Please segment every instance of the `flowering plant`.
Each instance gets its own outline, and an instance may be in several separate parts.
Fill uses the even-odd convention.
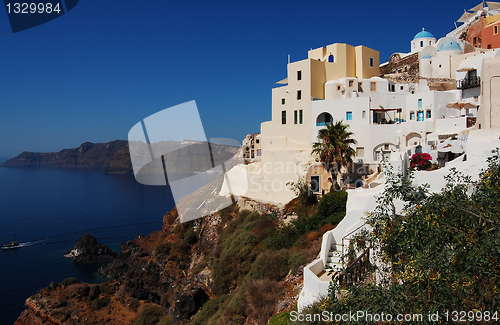
[[[426,170],[431,166],[431,162],[432,158],[428,153],[417,153],[413,155],[412,154],[410,167],[411,169]]]

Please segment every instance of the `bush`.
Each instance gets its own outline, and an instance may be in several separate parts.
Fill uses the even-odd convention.
[[[411,158],[411,162],[410,167],[411,169],[426,170],[430,167],[431,167],[431,163],[432,157],[427,153],[415,153]]]
[[[171,248],[171,244],[168,242],[163,241],[156,245],[155,249],[154,250],[154,254],[157,256],[168,256],[170,253]]]
[[[291,316],[289,311],[285,311],[276,315],[269,320],[268,325],[287,325],[292,324],[291,320]]]
[[[191,228],[189,228],[185,233],[183,237],[184,241],[188,244],[191,245],[195,244],[198,240],[198,237],[196,232]]]
[[[257,324],[266,324],[268,319],[272,316],[279,296],[283,293],[283,287],[276,281],[267,278],[265,279],[261,279],[255,280],[249,283],[246,291],[245,298],[248,304],[247,309],[250,318],[256,321]]]
[[[251,278],[256,279],[268,278],[274,280],[278,281],[283,279],[287,274],[289,270],[288,265],[289,258],[290,254],[289,251],[283,249],[283,250],[274,251],[270,250],[263,252],[257,256],[256,260],[253,264],[249,274]]]
[[[153,305],[149,304],[151,305],[146,305],[142,308],[140,313],[138,317],[132,324],[133,325],[154,325],[158,323],[165,316],[166,316],[164,312],[162,307],[158,305]]]
[[[317,213],[321,218],[326,219],[330,216],[337,214],[340,212],[345,212],[347,199],[347,192],[344,191],[340,192],[333,191],[324,195],[318,206],[318,211]]]
[[[289,267],[292,271],[293,274],[297,274],[297,272],[300,267],[308,262],[307,258],[300,251],[294,253],[290,255],[288,262]]]
[[[217,244],[220,251],[220,257],[213,262],[213,275],[215,294],[221,294],[228,293],[234,287],[241,283],[244,277],[249,271],[257,253],[254,249],[257,242],[255,236],[249,231],[239,228],[228,237],[222,236],[218,239],[224,238],[224,241]]]
[[[195,325],[207,324],[207,323],[212,316],[216,314],[219,309],[223,306],[228,299],[230,295],[223,295],[211,300],[210,300],[204,304],[201,311],[197,313],[194,319],[192,324]]]

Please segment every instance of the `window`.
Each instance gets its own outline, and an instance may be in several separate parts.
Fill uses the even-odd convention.
[[[331,53],[328,58],[328,62],[334,62],[334,57]]]
[[[370,82],[370,91],[372,92],[376,92],[377,90],[377,83],[375,82]]]
[[[353,83],[354,81],[353,80],[349,80],[349,84],[348,82],[349,87],[353,87]]]
[[[310,187],[312,192],[319,192],[320,190],[320,176],[318,175],[314,175],[316,176],[311,176],[310,183]]]
[[[429,119],[431,118],[431,110],[426,110],[426,118]]]
[[[283,106],[285,103],[285,98],[284,99],[283,97],[281,102]]]
[[[433,42],[429,41],[429,45],[433,44],[431,43]]]
[[[299,124],[303,124],[303,110],[299,110]]]
[[[362,112],[362,117],[363,119],[366,118],[366,112],[364,109]]]
[[[384,144],[384,150],[387,150],[385,151],[389,150],[389,145],[388,144]]]
[[[374,58],[372,57],[370,57],[369,61],[370,67],[374,67]]]
[[[443,66],[440,64],[439,67],[440,68]]]
[[[294,124],[297,124],[298,120],[298,111],[296,110],[294,110]]]
[[[363,92],[363,83],[362,82],[358,82],[358,92]]]
[[[420,41],[420,47],[423,47],[423,41]]]
[[[474,37],[473,40],[473,45],[477,45],[477,37]]]
[[[301,90],[298,90],[297,93],[297,100],[301,100]]]
[[[260,139],[257,139],[255,140],[257,145],[258,144],[260,143]]]
[[[282,124],[286,124],[286,111],[284,111],[286,110],[282,111]]]
[[[422,99],[418,99],[418,108],[422,108]]]
[[[422,111],[418,111],[417,114],[417,121],[424,121],[424,112]]]
[[[357,147],[356,150],[356,156],[359,157],[364,157],[364,147]]]
[[[415,120],[415,114],[412,110],[410,113],[410,120]]]
[[[257,149],[257,156],[261,156],[261,149]]]
[[[339,85],[337,85],[337,91],[340,91],[341,90],[341,86]]]
[[[297,80],[301,80],[302,78],[301,74],[301,70],[300,70],[298,71],[297,72]]]
[[[404,86],[400,86],[400,90],[403,90],[404,88]]]
[[[491,49],[492,47],[491,43],[490,45],[489,43],[487,46],[487,49]]]
[[[352,111],[348,111],[347,113],[346,111],[346,120],[348,121],[352,120]]]
[[[493,33],[494,35],[498,34],[498,25],[494,25],[496,26],[493,26]]]

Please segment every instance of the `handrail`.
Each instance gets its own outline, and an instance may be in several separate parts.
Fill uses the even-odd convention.
[[[352,231],[344,236],[342,239],[342,256],[346,255],[344,253],[344,240],[349,236],[360,229],[360,228],[365,227],[366,224],[364,222],[363,224]]]
[[[347,268],[338,275],[339,286],[349,286],[357,282],[367,273],[369,264],[370,264],[369,259],[369,253],[370,249],[368,247],[363,253],[347,266]]]
[[[463,89],[472,88],[480,85],[480,77],[476,77],[472,78],[466,78],[459,80],[456,81],[456,88],[459,89]]]

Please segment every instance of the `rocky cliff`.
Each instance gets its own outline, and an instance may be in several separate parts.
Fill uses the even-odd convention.
[[[73,149],[65,149],[55,153],[37,153],[25,151],[18,156],[7,161],[1,166],[18,168],[27,167],[72,168],[89,168],[101,170],[106,174],[132,174],[133,170],[127,141],[121,140],[117,140],[107,143],[95,143],[85,142],[80,147]],[[165,161],[169,173],[183,175],[206,171],[212,167],[212,158],[215,165],[219,165],[234,156],[240,147],[215,144],[211,144],[212,157],[207,155],[207,144],[187,141],[180,142],[176,141],[165,141],[158,144],[157,150],[170,153]],[[149,151],[143,157],[149,159]]]
[[[109,247],[98,242],[96,238],[86,232],[78,241],[75,245],[73,249],[70,249],[62,256],[68,258],[72,258],[74,262],[81,263],[100,263],[109,261],[113,259],[118,253],[113,252]]]
[[[112,170],[118,173],[131,173],[131,167],[130,158],[128,152],[128,142],[123,140],[116,140],[108,143],[95,143],[85,142],[77,148],[71,149],[64,149],[58,152],[50,153],[38,153],[25,151],[18,156],[7,161],[1,166],[8,167],[40,167],[63,168],[87,168],[105,170],[111,163],[116,167]]]

